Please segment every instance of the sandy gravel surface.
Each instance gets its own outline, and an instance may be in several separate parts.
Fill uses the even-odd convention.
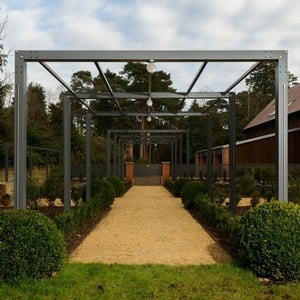
[[[117,198],[114,203],[111,210],[107,215],[86,238],[76,250],[72,254],[70,260],[74,262],[98,262],[107,263],[140,264],[153,263],[175,265],[200,264],[211,264],[226,261],[230,259],[228,255],[207,233],[190,215],[182,206],[180,198],[174,198],[163,186],[134,186],[121,198]]]

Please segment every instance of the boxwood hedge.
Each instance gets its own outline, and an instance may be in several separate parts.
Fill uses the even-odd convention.
[[[12,209],[10,210],[4,210],[0,212],[0,255],[1,259],[0,268],[0,277],[4,280],[10,282],[16,282],[29,279],[39,279],[50,276],[55,272],[59,271],[65,262],[66,256],[66,249],[63,237],[53,222],[41,213],[33,210]]]
[[[277,201],[272,201],[248,211],[241,219],[235,244],[236,249],[238,256],[242,263],[249,267],[259,276],[270,278],[276,280],[300,280],[300,206],[292,203],[285,203]]]

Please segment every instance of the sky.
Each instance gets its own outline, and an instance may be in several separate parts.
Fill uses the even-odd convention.
[[[10,75],[13,80],[15,50],[288,50],[288,70],[300,79],[300,1],[280,0],[153,0],[29,0],[25,1],[15,0],[1,0],[0,5],[0,20],[3,21],[7,16],[7,22],[2,34],[4,38],[3,42],[5,50],[10,52],[5,72],[1,77]],[[225,90],[234,80],[245,72],[251,64],[224,63],[220,65],[209,64],[192,91],[216,91]],[[157,68],[171,74],[174,88],[181,92],[187,90],[200,66],[196,64],[173,64],[159,64]],[[42,85],[47,92],[48,101],[54,100],[61,87],[39,64],[30,64],[28,71],[28,80]],[[72,73],[81,70],[88,70],[96,74],[95,66],[87,64],[75,65],[69,63],[51,65],[64,80],[69,83]],[[109,64],[101,67],[116,72],[121,71],[123,65]],[[241,84],[240,89],[246,88]]]

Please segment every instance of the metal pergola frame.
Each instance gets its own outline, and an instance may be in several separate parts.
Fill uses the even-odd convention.
[[[70,111],[71,102],[70,98],[75,98],[83,104],[90,113],[101,116],[120,116],[133,114],[136,116],[138,112],[124,112],[117,99],[141,99],[146,100],[149,96],[153,99],[182,99],[183,103],[187,99],[214,99],[225,98],[229,99],[229,113],[230,117],[229,128],[230,150],[230,165],[234,171],[235,165],[235,146],[234,113],[235,97],[230,91],[243,80],[261,63],[265,61],[271,61],[275,62],[276,89],[275,93],[276,107],[276,119],[277,155],[276,159],[277,179],[277,196],[280,201],[288,201],[288,155],[287,134],[288,122],[287,105],[288,101],[287,92],[288,84],[287,51],[283,50],[201,51],[150,51],[84,51],[78,50],[74,51],[60,50],[56,51],[46,50],[21,50],[15,52],[15,146],[14,189],[15,207],[25,208],[26,204],[26,150],[27,140],[26,136],[27,120],[27,63],[38,63],[43,67],[67,89],[71,96],[66,98],[64,105],[65,111]],[[151,61],[158,62],[193,62],[199,64],[199,69],[186,92],[156,92],[146,91],[142,93],[115,93],[112,89],[100,66],[104,62],[142,62],[147,63]],[[109,93],[100,93],[96,95],[83,95],[75,93],[53,69],[47,64],[49,62],[86,62],[93,63],[99,72],[107,87]],[[211,62],[253,62],[254,64],[225,90],[217,92],[192,92],[206,65]],[[114,101],[117,111],[109,112],[96,112],[88,105],[84,99],[92,99],[110,99]],[[167,113],[151,112],[152,116],[188,116],[192,113],[182,112]],[[70,139],[70,115],[66,116],[64,135],[65,141]],[[65,145],[65,170],[69,168],[70,156],[70,145]],[[235,187],[235,180],[233,175],[230,184],[232,191]],[[70,174],[65,172],[65,179],[70,181]],[[149,111],[140,115],[148,115]]]
[[[181,164],[183,152],[182,145],[182,139],[183,135],[186,135],[186,141],[187,161],[189,161],[189,130],[163,129],[145,129],[143,130],[107,130],[107,152],[108,156],[107,161],[107,174],[109,177],[111,173],[110,166],[110,136],[113,135],[115,147],[118,143],[119,152],[123,150],[124,143],[125,144],[169,144],[172,146],[171,150],[171,154],[177,150],[173,150],[173,144],[179,141],[180,148],[179,155]],[[121,173],[115,171],[121,168],[117,168],[116,163],[116,152],[114,147],[114,155],[113,162],[114,160],[113,174]]]

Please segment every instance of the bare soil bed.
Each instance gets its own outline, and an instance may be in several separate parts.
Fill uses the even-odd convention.
[[[150,263],[176,265],[203,264],[211,264],[230,260],[230,256],[226,252],[187,211],[183,208],[180,198],[175,198],[164,188],[160,186],[134,186],[121,198],[117,198],[108,214],[103,218],[70,256],[70,260],[74,262],[93,262],[112,263],[135,264],[145,264]]]

